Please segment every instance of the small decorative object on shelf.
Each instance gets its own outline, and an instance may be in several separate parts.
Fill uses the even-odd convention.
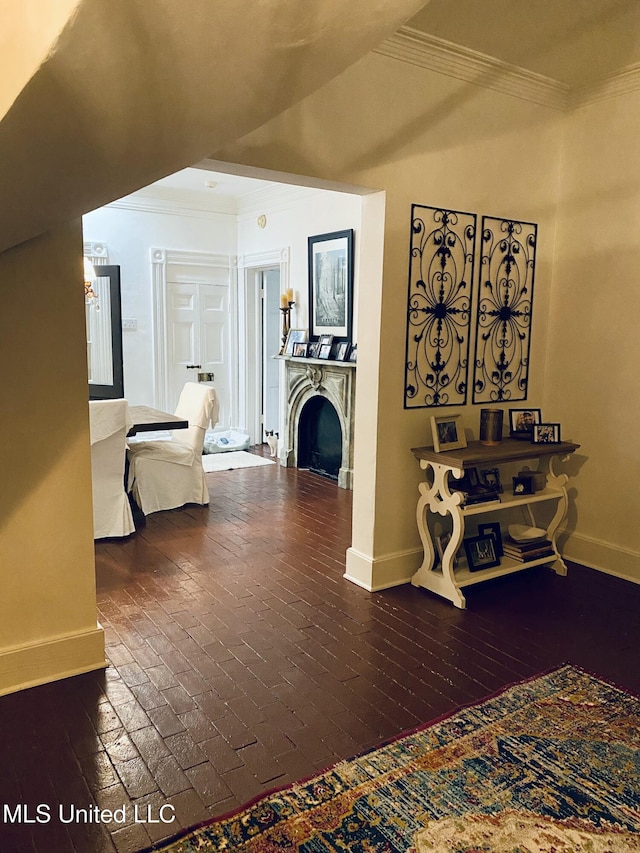
[[[463,540],[469,571],[473,572],[485,569],[495,567],[500,565],[500,560],[496,553],[495,543],[496,541],[494,535],[493,534],[468,538]]]
[[[280,310],[282,313],[282,343],[279,355],[285,354],[288,341],[288,337],[290,329],[291,308],[295,305],[293,290],[294,289],[290,288],[281,294],[280,299]]]
[[[480,444],[487,446],[494,446],[499,444],[502,440],[503,410],[499,409],[494,409],[484,408],[480,410],[480,425],[479,436]]]
[[[534,493],[535,489],[533,477],[528,476],[516,476],[512,478],[513,484],[513,495],[529,495]]]
[[[431,416],[431,425],[434,448],[436,452],[440,452],[450,450],[463,448],[467,446],[463,422],[462,415],[447,415],[445,416]]]
[[[510,434],[512,438],[521,439],[531,441],[533,433],[533,426],[542,422],[541,409],[531,408],[529,409],[509,409],[510,429]]]
[[[496,489],[481,482],[476,468],[469,468],[464,470],[463,477],[457,480],[453,480],[450,485],[450,489],[463,493],[463,505],[466,506],[483,503],[500,501],[499,493]]]
[[[532,442],[538,444],[558,444],[561,440],[560,435],[561,423],[538,423],[533,425]]]

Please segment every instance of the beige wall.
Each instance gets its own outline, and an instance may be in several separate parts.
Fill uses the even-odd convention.
[[[367,300],[367,281],[361,278],[356,465],[353,548],[349,555],[348,575],[370,588],[406,580],[417,566],[419,542],[415,522],[415,506],[420,472],[409,448],[430,443],[429,417],[433,410],[403,410],[403,395],[410,209],[413,202],[537,222],[539,231],[529,404],[542,402],[555,221],[562,114],[375,54],[370,54],[322,89],[236,144],[213,154],[217,158],[386,190],[382,300],[372,280],[371,298]],[[479,406],[468,406],[462,410],[469,432],[477,438]]]
[[[640,96],[638,92],[577,109],[566,121],[552,305],[544,401],[545,411],[553,420],[561,421],[565,434],[583,445],[573,464],[580,472],[575,481],[575,506],[571,521],[575,532],[566,544],[566,554],[587,564],[640,580],[640,448],[635,427],[640,420],[640,335],[637,328],[640,315],[640,159],[638,155]]]
[[[95,588],[86,373],[86,347],[82,285],[82,241],[79,221],[0,254],[0,279],[3,294],[0,315],[0,381],[3,397],[0,425],[0,566],[2,570],[2,593],[0,597],[0,693],[104,665],[104,641],[96,622]]]

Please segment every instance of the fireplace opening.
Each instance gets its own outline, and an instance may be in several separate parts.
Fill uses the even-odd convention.
[[[325,397],[318,395],[308,400],[300,413],[298,432],[298,467],[307,469],[326,477],[337,480],[342,462],[342,430],[336,410]]]

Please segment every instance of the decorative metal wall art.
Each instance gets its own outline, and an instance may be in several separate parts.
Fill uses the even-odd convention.
[[[523,400],[527,397],[532,309],[537,231],[536,224],[483,216],[481,235],[481,259],[473,383],[473,402],[477,403]]]
[[[473,214],[413,204],[412,210],[405,380],[405,408],[434,407],[466,404],[467,399],[467,374],[469,354],[469,334],[477,217]]]

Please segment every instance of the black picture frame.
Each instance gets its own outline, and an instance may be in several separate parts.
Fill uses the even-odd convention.
[[[539,423],[533,425],[532,438],[532,442],[536,444],[557,444],[561,443],[561,423]]]
[[[498,468],[493,468],[489,469],[482,469],[480,472],[480,477],[483,484],[490,487],[499,494],[503,494],[503,488],[501,480],[500,472]]]
[[[535,494],[535,485],[533,477],[524,475],[525,476],[515,476],[512,478],[513,486],[513,494],[517,496]]]
[[[357,344],[352,344],[349,349],[348,360],[350,362],[357,362]]]
[[[331,354],[332,346],[331,344],[321,344],[319,349],[318,358],[320,359],[327,360],[331,358]]]
[[[495,540],[495,548],[496,556],[501,558],[504,554],[501,530],[499,522],[487,522],[478,524],[478,536],[493,536]]]
[[[100,307],[101,317],[105,322],[108,328],[104,343],[110,354],[112,380],[110,384],[104,384],[88,381],[89,400],[119,399],[124,397],[123,349],[122,330],[121,297],[121,278],[119,265],[93,265],[96,279],[108,279]],[[98,283],[93,283],[99,293]]]
[[[515,408],[509,410],[509,414],[510,436],[515,439],[532,440],[533,428],[534,424],[539,424],[542,420],[541,408]]]
[[[300,358],[308,358],[309,346],[308,342],[295,342],[293,345],[293,357]]]
[[[346,361],[348,356],[349,348],[349,342],[339,342],[336,348],[335,359],[339,361]]]
[[[354,229],[348,229],[309,237],[308,242],[309,329],[311,337],[330,335],[337,340],[350,342],[352,335],[353,311],[353,257]]]
[[[470,537],[463,540],[467,561],[469,571],[473,572],[495,567],[500,565],[500,559],[496,553],[496,541],[494,535]]]

